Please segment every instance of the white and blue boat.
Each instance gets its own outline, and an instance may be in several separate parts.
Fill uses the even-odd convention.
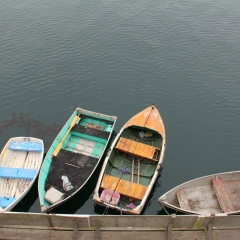
[[[42,140],[37,138],[29,137],[14,137],[9,140],[6,144],[1,153],[0,158],[0,212],[4,212],[12,210],[14,206],[22,200],[22,199],[29,191],[37,178],[43,160],[44,152],[44,145]]]

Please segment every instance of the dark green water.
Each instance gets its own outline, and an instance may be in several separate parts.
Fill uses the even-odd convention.
[[[154,102],[161,113],[166,129],[167,145],[162,174],[159,178],[145,207],[143,214],[164,214],[157,200],[160,195],[179,184],[197,177],[220,172],[239,170],[240,166],[240,57],[240,4],[239,0],[219,1],[214,0],[188,1],[167,1],[163,0],[157,1],[136,0],[130,1],[66,1],[58,0],[49,2],[45,0],[11,1],[3,0],[0,9],[0,106],[0,126],[10,119],[14,119],[7,129],[0,129],[0,145],[2,149],[9,137],[34,134],[42,137],[46,144],[46,150],[56,134],[54,126],[63,125],[76,107],[80,107],[97,112],[118,116],[115,132],[118,132],[123,124],[131,117]],[[98,170],[82,193],[78,194],[75,199],[55,211],[65,213],[102,214],[102,210],[93,206],[92,194],[97,178]],[[30,212],[40,212],[36,187],[25,200],[24,206],[19,205],[18,210],[25,209]],[[28,114],[36,123],[38,130],[34,132],[34,128],[27,128],[28,121],[20,126],[24,118],[19,119],[20,113]],[[39,131],[48,127],[50,131]]]

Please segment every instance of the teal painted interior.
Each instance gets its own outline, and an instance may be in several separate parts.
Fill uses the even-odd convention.
[[[93,139],[90,139],[86,137],[81,137],[77,136],[74,134],[70,134],[68,135],[72,137],[70,137],[68,138],[68,142],[66,142],[65,147],[63,149],[70,151],[73,151],[76,147],[77,144],[81,138],[93,141],[96,143],[94,147],[92,148],[92,152],[90,156],[93,157],[97,158],[101,157],[101,156],[106,144],[98,141],[94,141]],[[103,140],[100,138],[95,138],[98,140]],[[88,136],[89,135],[81,134],[84,136]]]
[[[64,136],[74,118],[77,114],[77,111],[74,111],[74,112],[66,123],[61,130],[52,144],[48,151],[43,163],[41,172],[40,172],[38,184],[39,186],[39,195],[40,201],[44,203],[46,206],[50,206],[51,204],[44,199],[44,197],[46,193],[45,188],[45,184],[48,174],[51,164],[52,160],[52,156],[54,151]]]
[[[95,146],[91,155],[91,157],[96,157],[97,158],[101,157],[103,151],[105,146],[105,144],[98,142],[97,142]]]
[[[112,132],[113,130],[113,126],[111,125],[109,125],[105,128],[107,129],[103,129],[107,132]]]
[[[81,113],[85,115],[85,116],[89,116],[92,117],[106,120],[114,122],[115,121],[111,118],[106,117],[102,116],[99,116],[92,114],[84,112]]]
[[[107,140],[102,138],[97,138],[99,137],[92,136],[85,134],[84,134],[77,132],[72,131],[71,133],[74,135],[80,137],[78,138],[83,138],[93,141],[99,142],[105,144],[106,144]]]
[[[46,193],[45,188],[45,184],[51,164],[52,160],[52,156],[54,151],[61,141],[65,135],[69,128],[74,118],[78,113],[77,109],[71,116],[61,130],[49,149],[45,158],[42,166],[42,170],[39,176],[39,195],[40,201],[44,203],[47,207],[48,206],[52,205],[44,199]],[[108,140],[76,132],[70,131],[63,142],[62,149],[68,150],[70,151],[76,147],[76,145],[80,138],[87,139],[96,142],[96,143],[92,151],[91,156],[97,158],[101,157],[107,141]],[[85,118],[78,120],[77,124],[84,126],[86,126],[86,123],[91,123],[105,127],[103,131],[112,132],[112,125],[106,124],[102,119],[110,121],[114,123],[113,119],[106,117],[99,117],[95,115],[82,112],[86,116],[94,117],[95,118],[99,118],[99,120],[95,119]]]

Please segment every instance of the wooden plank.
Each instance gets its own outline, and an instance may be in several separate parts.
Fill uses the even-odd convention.
[[[153,158],[156,148],[152,146],[146,144],[140,143],[138,142],[136,147],[134,151],[134,155],[141,157],[143,157],[148,159],[153,160]]]
[[[21,229],[22,230],[16,229],[0,228],[0,239],[23,239],[27,240],[38,239],[44,239],[59,240],[72,239],[73,233],[72,231],[45,230]],[[122,230],[120,231],[101,231],[100,236],[101,234],[101,240],[117,239],[118,240],[133,240],[138,239],[138,240],[161,239],[166,239],[166,235],[165,231],[126,231]],[[178,231],[176,232],[172,232],[172,239],[183,240],[189,239],[206,240],[204,231]],[[79,233],[78,240],[86,240],[84,239],[95,240],[96,238],[96,234],[94,230],[90,231],[80,231]],[[234,232],[230,235],[236,237],[239,232]],[[215,240],[224,240],[227,238],[215,238]],[[231,231],[226,231],[225,236],[229,232]],[[230,238],[234,240],[238,238],[236,238]]]
[[[7,213],[1,213],[0,216],[0,226],[3,227],[11,227],[28,228],[49,229],[47,228],[69,229],[74,229],[75,223],[77,222],[79,228],[85,228],[85,229],[89,227],[88,216],[66,215],[45,214],[25,213],[5,212]]]
[[[124,195],[124,196],[138,200],[142,200],[147,190],[147,186],[146,186],[132,182],[131,182],[121,179],[117,187],[116,191],[122,195]]]
[[[167,215],[166,216],[148,215],[117,215],[113,216],[107,215],[102,216],[100,215],[90,215],[89,220],[90,218],[90,228],[95,227],[96,227],[96,223],[95,225],[96,220],[100,221],[101,228],[126,228],[131,231],[131,228],[138,228],[145,231],[146,230],[150,228],[153,229],[164,229],[168,226],[169,220],[172,217]],[[196,215],[195,218],[196,220]]]
[[[191,211],[191,207],[188,201],[186,193],[184,189],[182,189],[177,192],[177,196],[180,207],[186,210],[187,210]]]
[[[219,203],[217,199],[217,197],[211,184],[206,184],[208,185],[203,185],[185,188],[184,187],[187,197],[189,204],[190,202],[191,210],[197,212],[198,212],[203,215],[208,215],[212,213],[222,213],[222,210]]]
[[[121,137],[118,141],[117,146],[116,144],[115,149],[128,153],[133,153],[136,147],[137,143],[137,142],[131,140],[126,138]]]
[[[91,123],[86,123],[86,127],[96,129],[104,131],[102,130],[104,130],[104,126],[99,125]]]
[[[219,228],[218,229],[237,228],[239,229],[240,223],[240,215],[231,215],[227,216],[218,216],[214,218],[214,223],[213,221],[212,225],[215,229]]]
[[[123,152],[130,153],[138,157],[142,157],[151,160],[156,161],[158,161],[153,159],[154,154],[156,150],[156,148],[152,146],[134,141],[123,137],[121,137],[118,142],[115,148],[116,149]]]
[[[73,232],[71,231],[46,230],[23,229],[0,228],[0,239],[24,239],[28,240],[37,239],[44,239],[59,240],[72,239]],[[129,239],[127,240],[132,240],[139,239],[137,240],[160,239],[166,239],[165,231],[127,231],[122,230],[118,231],[101,231],[101,240],[115,239],[122,240]],[[189,239],[206,240],[206,237],[204,231],[172,231],[172,235],[171,239],[184,240]],[[234,240],[238,240],[240,235],[240,230],[213,230],[213,240],[224,240],[229,239]],[[79,233],[78,240],[83,240],[87,239],[91,240],[95,240],[95,231],[93,230],[91,231],[80,231]]]
[[[12,178],[29,179],[33,179],[35,176],[37,172],[37,170],[33,169],[15,168],[4,167],[0,167],[0,177],[7,178]]]
[[[226,188],[223,181],[221,177],[217,177],[212,179],[213,187],[215,191],[217,197],[220,205],[222,209],[222,211],[226,213],[229,212],[235,211],[235,210],[232,203]]]
[[[122,195],[127,197],[132,198],[139,200],[141,200],[144,196],[146,192],[147,188],[147,186],[146,186],[132,182],[125,180],[112,176],[105,174],[104,173],[103,179],[101,183],[101,188],[106,189],[110,189],[117,192]]]
[[[105,174],[104,174],[101,184],[100,188],[104,189],[108,189],[115,190],[120,180],[119,178],[115,177]]]
[[[214,231],[213,229],[213,235],[218,237],[212,239],[223,240],[227,240],[225,239],[234,240],[239,240],[240,236],[239,238],[240,234],[240,230],[216,230]]]
[[[240,179],[234,179],[236,180],[224,181],[224,183],[232,203],[235,210],[238,211],[240,210]]]
[[[123,216],[117,215],[116,216],[108,215],[104,216],[100,215],[74,215],[46,214],[24,213],[7,212],[7,213],[0,213],[0,228],[11,228],[48,229],[52,228],[57,230],[73,230],[77,224],[79,229],[84,230],[88,229],[89,230],[95,229],[96,225],[95,224],[96,220],[99,220],[101,228],[105,231],[118,230],[118,229],[125,230],[147,231],[152,230],[156,231],[166,229],[172,216],[166,215],[121,215]],[[232,216],[225,216],[203,217],[200,224],[198,224],[197,228],[204,229],[208,226],[210,220],[212,219],[211,223],[213,230],[219,229],[224,230],[235,229],[239,230],[240,222],[240,216],[238,215]],[[172,231],[179,230],[196,230],[196,223],[199,219],[199,216],[195,215],[176,215],[173,225]]]

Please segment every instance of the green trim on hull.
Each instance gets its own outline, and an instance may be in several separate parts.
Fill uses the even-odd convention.
[[[104,120],[110,121],[114,123],[114,120],[110,118],[106,117],[103,117],[92,114],[87,113],[83,111],[84,112],[79,113],[84,115],[87,116],[97,118]]]

